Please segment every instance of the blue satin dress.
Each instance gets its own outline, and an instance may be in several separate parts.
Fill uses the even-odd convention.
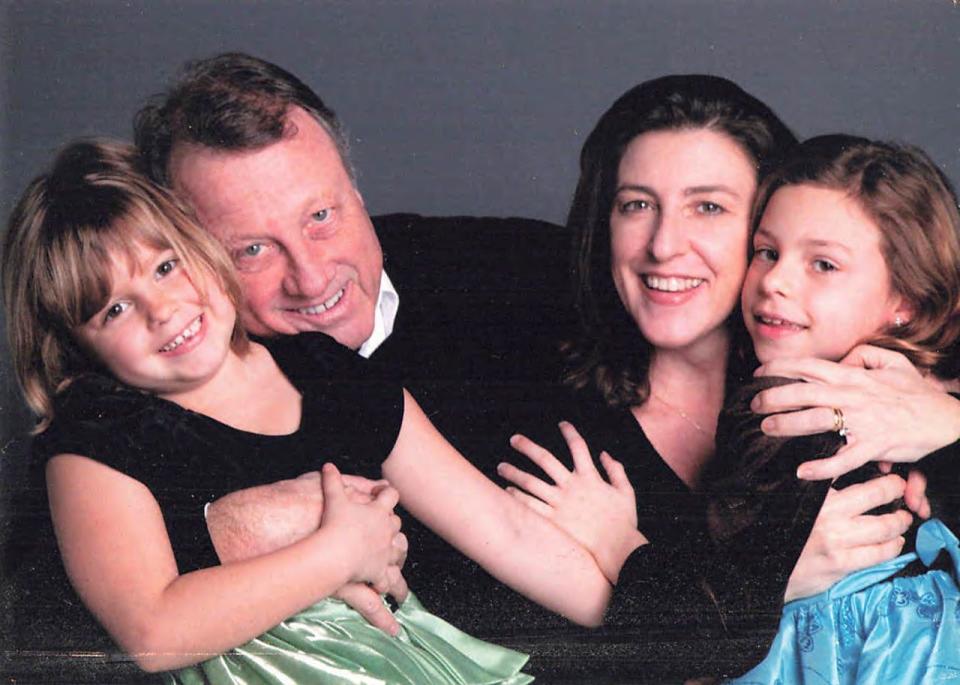
[[[744,675],[726,682],[730,685],[874,685],[882,684],[915,685],[960,683],[960,592],[957,585],[960,572],[960,548],[957,537],[938,519],[930,519],[917,532],[916,551],[852,574],[821,594],[789,603],[784,607],[778,633],[765,660]],[[932,569],[921,575],[891,578],[899,571],[918,558],[929,567],[943,550],[948,554],[952,565],[951,572]]]

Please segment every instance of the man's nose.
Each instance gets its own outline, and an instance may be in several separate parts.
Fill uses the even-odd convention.
[[[284,280],[284,287],[287,293],[294,296],[307,298],[316,297],[323,295],[331,279],[331,269],[328,252],[325,245],[320,242],[307,239],[300,243],[295,253],[291,251],[288,255]]]

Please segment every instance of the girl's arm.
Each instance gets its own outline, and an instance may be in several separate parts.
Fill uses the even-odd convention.
[[[610,593],[610,585],[589,552],[551,523],[516,500],[485,477],[453,448],[433,426],[412,397],[404,390],[404,416],[399,436],[392,452],[383,465],[383,475],[399,491],[401,504],[433,530],[500,580],[544,606],[582,624],[595,625],[599,623]]]
[[[299,542],[264,556],[180,575],[158,504],[145,485],[92,459],[75,454],[61,454],[48,461],[47,478],[51,512],[66,570],[79,595],[121,647],[145,670],[156,671],[183,667],[238,646],[351,581],[384,583],[387,567],[396,555],[392,543],[399,529],[399,520],[392,512],[397,496],[391,487],[381,491],[369,505],[348,502],[335,467],[325,465],[323,483],[326,504],[320,529]]]

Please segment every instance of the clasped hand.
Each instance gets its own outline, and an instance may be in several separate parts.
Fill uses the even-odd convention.
[[[637,529],[636,502],[634,492],[621,464],[604,451],[598,456],[609,480],[605,480],[597,470],[587,444],[571,424],[561,421],[560,429],[572,456],[574,466],[571,471],[549,451],[523,435],[516,435],[511,438],[510,445],[541,468],[553,482],[549,483],[508,463],[498,465],[498,474],[518,487],[508,487],[507,491],[534,511],[548,519],[590,551],[608,580],[615,584],[623,563],[632,551],[648,541]]]
[[[371,480],[356,476],[337,474],[336,480],[322,478],[319,472],[313,471],[294,478],[231,493],[210,504],[206,517],[209,534],[222,564],[229,563],[265,554],[293,543],[313,533],[332,516],[349,526],[354,514],[372,513],[375,527],[382,524],[387,531],[393,527],[385,550],[380,540],[373,544],[358,531],[354,530],[355,540],[362,540],[377,558],[366,572],[373,577],[373,582],[351,582],[341,587],[334,595],[362,614],[368,622],[390,634],[397,634],[399,625],[380,599],[380,592],[387,592],[402,603],[409,591],[401,571],[407,552],[407,540],[399,530],[399,519],[391,513],[396,500],[396,492],[383,480]],[[352,507],[370,507],[379,495],[379,512]],[[330,487],[336,504],[330,505]],[[376,567],[384,562],[379,572]]]
[[[799,466],[798,477],[811,480],[835,478],[869,461],[892,462],[916,462],[927,454],[952,443],[960,437],[960,402],[945,392],[935,379],[923,377],[902,354],[870,346],[858,346],[840,364],[816,359],[782,359],[769,362],[758,369],[756,374],[794,378],[807,382],[777,386],[758,393],[751,406],[756,413],[769,414],[760,426],[768,435],[788,437],[826,432],[835,429],[835,408],[841,410],[847,431],[847,444],[830,458],[807,462]],[[918,499],[909,490],[910,500]]]

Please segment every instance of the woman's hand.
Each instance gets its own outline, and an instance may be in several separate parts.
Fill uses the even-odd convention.
[[[927,454],[960,439],[960,401],[945,393],[936,384],[925,380],[902,354],[870,346],[858,346],[840,364],[816,359],[789,359],[775,360],[761,366],[756,374],[796,378],[807,382],[774,387],[757,394],[751,406],[756,413],[771,414],[760,424],[765,433],[776,436],[798,436],[835,430],[835,408],[841,410],[847,433],[847,444],[831,458],[803,463],[798,470],[798,477],[811,480],[835,478],[869,461],[915,462]]]
[[[621,464],[602,451],[599,457],[610,482],[604,479],[597,470],[586,443],[573,426],[566,422],[560,422],[560,429],[573,457],[574,468],[571,472],[547,450],[522,435],[512,436],[510,445],[539,466],[553,481],[552,485],[507,463],[498,465],[498,474],[523,490],[507,487],[508,491],[532,509],[550,520],[591,551],[610,583],[615,583],[625,559],[637,547],[648,542],[637,529],[636,502],[634,492]]]
[[[395,574],[388,569],[402,563],[406,553],[406,541],[400,532],[401,520],[392,512],[400,497],[395,489],[386,485],[372,492],[372,499],[368,502],[354,501],[347,493],[341,477],[336,467],[328,463],[323,466],[322,483],[324,503],[320,526],[320,530],[337,531],[341,542],[336,551],[350,565],[352,582],[369,583],[379,592],[387,592],[396,580]]]
[[[807,542],[789,579],[785,594],[785,601],[819,594],[850,573],[890,559],[899,554],[904,543],[903,535],[909,528],[912,518],[908,512],[901,510],[885,515],[871,515],[867,512],[905,495],[906,483],[897,475],[888,475],[839,490],[830,489],[819,513]]]

